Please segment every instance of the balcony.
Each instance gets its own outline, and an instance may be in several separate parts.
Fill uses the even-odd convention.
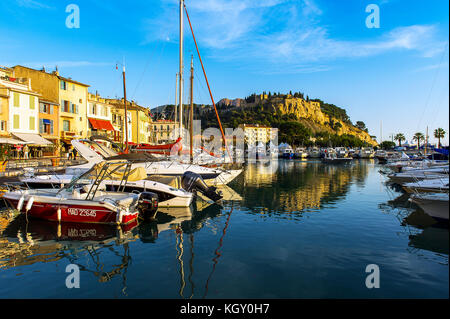
[[[1,80],[7,81],[19,84],[27,85],[28,83],[28,82],[27,78],[15,78],[7,76],[2,76],[0,79]]]
[[[60,135],[62,139],[69,139],[78,138],[80,137],[77,133],[76,131],[61,131],[61,134]]]

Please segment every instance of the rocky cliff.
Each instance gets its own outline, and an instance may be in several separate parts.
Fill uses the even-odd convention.
[[[378,144],[375,140],[372,139],[368,133],[352,125],[348,122],[336,118],[324,113],[319,102],[313,101],[306,101],[306,99],[294,97],[288,95],[284,97],[276,97],[261,99],[247,105],[247,107],[254,107],[261,106],[266,110],[275,114],[277,113],[291,115],[289,114],[295,115],[296,119],[315,132],[320,131],[327,131],[331,133],[337,133],[338,135],[347,134],[355,136],[364,141],[374,146]],[[336,125],[337,122],[341,125]],[[335,129],[332,128],[333,125]]]

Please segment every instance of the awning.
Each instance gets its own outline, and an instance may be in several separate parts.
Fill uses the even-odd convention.
[[[43,119],[43,123],[45,124],[49,124],[50,126],[51,122],[49,119]]]
[[[0,144],[28,144],[28,143],[17,139],[11,138],[0,138]]]
[[[98,119],[88,118],[91,125],[93,129],[100,130],[114,131],[115,130],[110,121]]]
[[[40,135],[31,133],[12,133],[14,136],[25,142],[27,142],[27,144],[39,146],[43,146],[54,145],[51,142],[41,137]]]

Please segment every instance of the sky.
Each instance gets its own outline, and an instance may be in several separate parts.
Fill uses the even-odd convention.
[[[345,109],[353,122],[363,121],[377,140],[391,140],[391,134],[403,133],[409,142],[415,132],[425,133],[428,125],[430,141],[434,142],[433,130],[441,126],[447,133],[443,143],[448,145],[449,119],[449,4],[444,0],[340,0],[185,0],[215,101],[225,98],[241,98],[257,92],[303,92],[311,98],[317,98]],[[0,65],[7,66],[21,65],[40,69],[44,66],[51,71],[57,66],[61,75],[90,85],[90,91],[106,97],[123,97],[121,69],[124,61],[126,68],[127,97],[148,108],[175,102],[175,78],[178,71],[179,30],[179,0],[136,0],[122,1],[108,0],[9,0],[0,2]],[[186,18],[184,36],[184,68],[185,78],[184,101],[188,101],[188,80],[191,55],[194,55],[194,99],[196,103],[210,104],[209,95]],[[365,8],[374,3],[379,9],[379,28],[367,28],[366,20],[374,12]],[[79,28],[69,28],[73,11],[65,11],[71,3],[79,7]]]

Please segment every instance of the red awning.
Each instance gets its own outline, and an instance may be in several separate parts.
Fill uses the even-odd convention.
[[[107,120],[103,120],[99,119],[88,118],[91,125],[93,129],[102,130],[113,131],[115,130],[111,123]]]

